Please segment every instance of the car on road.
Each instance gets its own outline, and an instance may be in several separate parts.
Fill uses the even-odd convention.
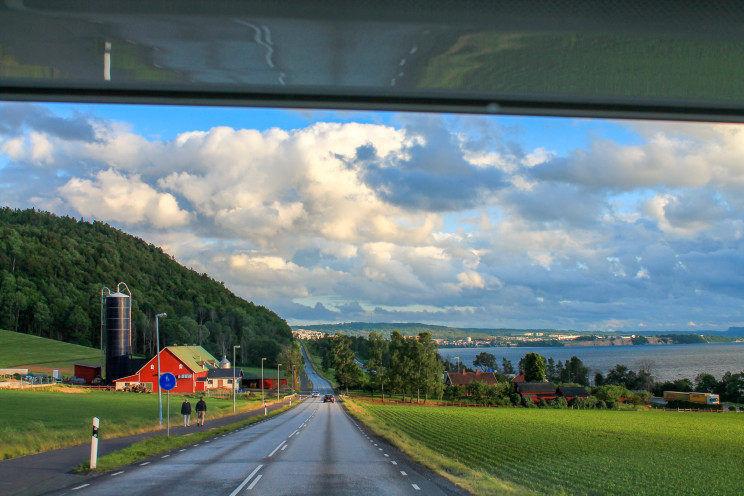
[[[311,395],[313,397],[318,397],[320,396],[319,391],[313,391]]]
[[[334,396],[330,394],[326,394],[323,399],[323,402],[329,402],[333,403],[335,402],[335,398]]]

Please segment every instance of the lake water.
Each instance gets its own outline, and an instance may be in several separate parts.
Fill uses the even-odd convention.
[[[652,360],[655,365],[652,373],[657,381],[675,380],[685,378],[693,380],[699,372],[711,373],[718,381],[725,372],[741,373],[744,368],[744,343],[717,343],[712,344],[659,345],[587,347],[490,347],[468,348],[439,348],[439,355],[454,362],[459,355],[459,361],[471,367],[476,355],[485,352],[494,354],[500,367],[503,356],[512,361],[516,370],[519,360],[526,354],[534,351],[547,359],[552,357],[556,363],[560,361],[564,362],[576,355],[590,370],[591,379],[599,371],[604,375],[617,364],[624,365],[637,372],[639,360]]]

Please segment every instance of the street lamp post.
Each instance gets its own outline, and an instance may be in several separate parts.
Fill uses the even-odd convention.
[[[279,371],[279,367],[283,364],[277,363],[277,400],[278,402],[280,398],[279,385],[280,387]]]
[[[292,392],[295,393],[296,385],[296,365],[292,365],[292,373],[293,377],[292,388]]]
[[[262,400],[262,404],[264,407],[264,411],[265,417],[267,414],[266,405],[264,397],[264,381],[263,368],[263,364],[266,359],[267,358],[261,358],[261,384]]]
[[[159,317],[165,317],[168,315],[165,313],[161,313],[156,315],[156,338],[157,370],[158,380],[159,402],[159,421],[161,428],[163,424],[162,403],[162,390],[159,383],[160,378],[161,374],[160,357],[159,352],[160,352],[159,341]]]
[[[236,363],[235,354],[236,349],[241,347],[238,345],[234,345],[236,346],[233,346],[233,384],[232,382],[233,388],[233,412],[237,411],[236,410],[236,383],[235,385],[236,379],[235,367]]]

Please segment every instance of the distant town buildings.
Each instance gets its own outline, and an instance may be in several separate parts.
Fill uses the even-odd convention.
[[[297,330],[292,330],[292,334],[295,339],[310,340],[322,339],[327,334],[321,331],[317,331],[302,329],[295,329]]]

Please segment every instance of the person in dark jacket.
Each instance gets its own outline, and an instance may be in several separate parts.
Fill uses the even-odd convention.
[[[182,404],[181,409],[181,413],[183,416],[184,426],[190,426],[190,418],[192,411],[191,405],[188,398],[186,398]]]
[[[205,400],[204,402],[204,397],[201,397],[199,401],[196,406],[196,410],[198,418],[197,417],[197,422],[200,427],[204,425],[205,414],[207,410],[207,406]]]

